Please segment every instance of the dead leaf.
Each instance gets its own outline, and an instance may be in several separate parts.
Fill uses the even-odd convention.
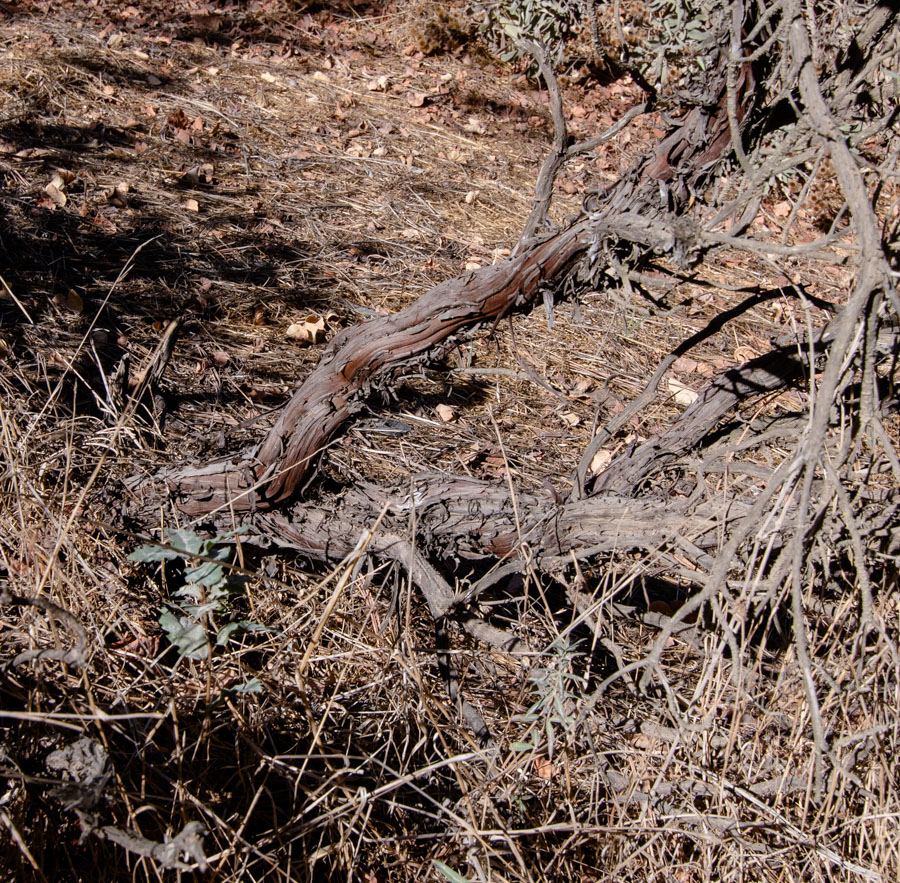
[[[308,345],[322,342],[325,338],[325,318],[316,314],[310,314],[299,322],[291,324],[286,331],[286,337],[299,343]]]
[[[572,390],[575,394],[582,395],[588,393],[594,384],[590,378],[582,376],[575,383],[572,388]]]
[[[590,463],[589,468],[590,474],[595,476],[599,474],[609,465],[612,460],[612,452],[608,450],[600,449],[593,457]]]
[[[415,108],[424,106],[428,98],[427,93],[419,92],[415,93],[409,93],[406,98],[408,105]]]
[[[442,422],[447,423],[455,421],[456,415],[454,408],[446,404],[441,403],[435,407],[435,413]]]
[[[110,651],[115,654],[124,656],[131,655],[152,659],[156,656],[159,651],[159,635],[151,636],[139,635],[128,639],[124,639],[111,643],[109,646]]]
[[[678,358],[673,362],[672,366],[677,372],[692,373],[696,372],[701,368],[701,363],[693,359],[683,356]]]
[[[555,767],[549,759],[540,755],[534,758],[533,763],[535,774],[538,778],[545,780],[551,779],[555,774]]]
[[[688,406],[694,403],[699,397],[697,392],[674,378],[669,378],[667,381],[668,389],[673,395],[675,402],[681,405]]]
[[[187,199],[184,203],[184,208],[189,211],[198,212],[200,210],[198,201],[195,199]]]
[[[580,418],[575,414],[570,412],[562,415],[561,416],[562,421],[568,426],[572,427],[576,426],[580,422]]]
[[[470,116],[467,122],[461,127],[466,131],[474,134],[483,135],[487,132],[487,125],[481,120],[474,116]]]
[[[271,74],[267,72],[263,72],[260,76],[261,79],[266,82],[272,84],[276,83],[277,81],[276,77]]]
[[[791,203],[786,200],[776,203],[772,208],[772,213],[775,217],[780,219],[788,217],[790,214],[792,207]]]
[[[108,203],[122,207],[127,207],[127,199],[130,188],[127,182],[120,182],[105,192],[105,196]]]
[[[470,190],[465,194],[464,200],[466,204],[471,204],[475,201],[478,196],[478,191],[474,190]]]
[[[215,365],[219,367],[223,367],[227,365],[230,360],[229,356],[226,352],[222,351],[217,351],[212,355],[212,359]]]
[[[69,289],[66,293],[60,292],[55,295],[53,299],[54,303],[61,308],[77,313],[82,313],[84,306],[83,301],[80,295],[73,289]]]
[[[55,184],[51,183],[44,188],[44,191],[55,205],[63,208],[67,202],[67,197]]]
[[[182,109],[177,109],[169,115],[166,123],[174,129],[187,129],[190,123],[190,122],[185,113]]]

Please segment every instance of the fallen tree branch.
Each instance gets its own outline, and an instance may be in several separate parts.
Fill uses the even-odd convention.
[[[219,511],[244,512],[266,509],[295,497],[311,474],[317,455],[360,406],[359,398],[374,384],[388,379],[391,373],[441,353],[456,344],[456,335],[529,304],[547,285],[557,285],[586,257],[588,276],[599,270],[603,255],[624,244],[636,255],[669,254],[679,266],[695,260],[700,241],[696,224],[679,213],[694,200],[716,164],[727,152],[732,139],[728,103],[741,122],[747,118],[754,99],[754,79],[750,65],[744,63],[730,93],[726,87],[722,62],[715,102],[692,108],[651,153],[642,158],[614,185],[586,201],[581,219],[541,242],[530,239],[525,249],[499,264],[441,283],[403,311],[341,332],[329,344],[317,365],[282,412],[276,424],[259,446],[208,464],[169,469],[161,475],[180,510],[193,516]],[[554,150],[542,170],[527,233],[534,233],[545,216],[552,184],[565,161],[594,147],[597,138],[567,148],[559,101],[554,100]],[[550,89],[556,84],[548,65],[543,64]],[[598,137],[611,137],[619,124]],[[629,118],[643,111],[643,107],[629,111]]]

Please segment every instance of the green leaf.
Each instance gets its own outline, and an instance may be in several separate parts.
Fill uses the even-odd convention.
[[[438,860],[432,860],[435,867],[445,878],[453,883],[471,883],[468,879],[451,868],[444,863]]]
[[[203,539],[193,531],[186,529],[177,528],[167,531],[166,537],[169,544],[179,550],[195,555],[200,554],[203,543]]]
[[[201,659],[207,656],[208,651],[206,630],[202,625],[189,616],[177,616],[172,610],[166,609],[160,613],[159,622],[165,633],[168,640],[179,652],[183,656],[194,659]]]
[[[531,743],[524,742],[516,741],[510,744],[511,750],[517,752],[524,752],[533,750],[535,746]]]
[[[264,691],[264,686],[260,680],[256,678],[253,678],[241,684],[226,688],[222,690],[222,694],[243,694],[260,693]]]
[[[219,630],[216,641],[217,646],[224,646],[228,641],[232,634],[237,631],[243,631],[249,633],[263,631],[274,631],[270,627],[251,621],[240,621],[228,623]]]
[[[177,552],[151,544],[146,544],[139,547],[127,556],[129,560],[141,563],[157,562],[174,559],[180,557]]]
[[[210,587],[222,585],[226,578],[223,565],[215,562],[227,562],[231,555],[231,551],[227,546],[200,548],[197,553],[215,560],[199,562],[195,565],[186,568],[184,578],[188,582]],[[209,540],[203,546],[208,547]]]

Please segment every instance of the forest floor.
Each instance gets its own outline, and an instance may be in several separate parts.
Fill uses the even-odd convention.
[[[206,611],[223,644],[182,656],[165,624],[186,571],[129,560],[165,526],[189,540],[204,529],[162,509],[154,525],[129,520],[128,486],[164,465],[219,457],[260,439],[332,335],[369,317],[397,312],[440,281],[501,261],[515,247],[553,131],[545,90],[476,43],[440,38],[430,4],[304,10],[279,0],[225,6],[73,1],[0,6],[0,430],[4,455],[0,555],[5,590],[21,598],[45,597],[80,622],[88,660],[81,668],[44,657],[0,671],[2,859],[21,880],[160,879],[180,862],[199,879],[514,880],[725,879],[744,867],[747,879],[859,879],[857,864],[821,844],[821,831],[896,869],[896,794],[887,775],[877,806],[852,809],[871,821],[857,839],[834,829],[846,804],[813,807],[804,788],[736,789],[808,769],[800,681],[785,662],[780,706],[750,710],[733,727],[683,743],[624,687],[592,732],[603,761],[573,755],[533,736],[535,720],[566,730],[572,692],[593,673],[572,667],[560,603],[545,597],[515,612],[517,632],[543,653],[537,668],[457,635],[453,650],[465,697],[479,708],[497,741],[489,757],[459,719],[435,663],[433,625],[403,580],[348,567],[325,574],[301,559],[225,541],[198,550],[208,558],[227,548],[245,581]],[[638,396],[662,357],[752,290],[786,285],[783,269],[765,258],[723,250],[681,282],[660,271],[659,299],[630,298],[617,283],[486,328],[436,367],[408,377],[390,395],[369,397],[365,412],[324,452],[315,481],[329,486],[402,482],[422,470],[439,470],[568,494],[579,459],[597,427]],[[630,441],[657,434],[718,372],[768,351],[771,340],[826,315],[786,298],[762,302],[672,365],[655,400],[593,464],[595,473]],[[666,128],[660,116],[648,113],[562,175],[551,215],[559,224],[578,212],[584,195],[613,182]],[[573,136],[596,135],[642,99],[630,77],[588,70],[585,57],[561,79]],[[110,390],[126,353],[133,372],[149,364],[170,320],[183,323],[153,415],[122,412]],[[66,647],[64,615],[22,605],[0,609],[0,653],[6,660],[37,647]],[[804,291],[836,305],[846,300],[853,265],[805,265]],[[792,236],[814,240],[838,211],[833,181],[822,178],[816,211],[793,220]],[[755,230],[777,237],[790,209],[785,194],[771,193]],[[631,607],[665,615],[675,602],[635,576]],[[79,739],[104,756],[100,774],[81,778],[70,747]],[[763,403],[766,415],[796,411],[807,393],[790,388]],[[652,640],[652,625],[631,622],[617,640],[636,654]],[[609,796],[618,775],[630,797],[670,785],[666,804]],[[781,665],[760,648],[756,667]],[[207,830],[200,845],[192,821]]]

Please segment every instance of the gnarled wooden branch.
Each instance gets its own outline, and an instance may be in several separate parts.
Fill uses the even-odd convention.
[[[602,240],[636,244],[638,252],[672,253],[679,263],[691,254],[698,241],[692,224],[671,211],[681,205],[699,175],[707,174],[711,163],[725,152],[729,142],[719,136],[728,129],[724,85],[717,108],[694,111],[668,135],[656,152],[644,158],[579,221],[502,263],[442,283],[398,314],[374,320],[338,334],[322,355],[322,359],[285,408],[276,424],[259,447],[209,464],[171,469],[163,476],[179,507],[190,516],[224,509],[236,512],[266,509],[294,497],[311,471],[316,456],[358,407],[358,397],[372,382],[444,345],[456,333],[487,320],[494,320],[532,301],[542,287],[559,281],[593,246],[598,249]],[[753,93],[745,88],[741,99],[750,102]],[[753,82],[748,73],[745,85]]]

